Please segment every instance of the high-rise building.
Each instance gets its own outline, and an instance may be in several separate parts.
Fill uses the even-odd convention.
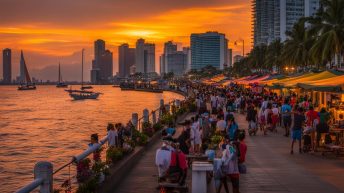
[[[314,15],[316,13],[320,6],[319,0],[253,0],[253,28],[254,32],[253,36],[254,42],[254,46],[262,44],[269,44],[275,40],[279,39],[283,42],[287,39],[286,32],[292,30],[294,24],[302,17],[306,17]]]
[[[135,58],[135,60],[136,72],[147,73],[155,72],[155,44],[147,43],[146,44],[144,39],[138,39],[136,43]]]
[[[176,52],[167,55],[167,73],[173,72],[175,76],[182,76],[184,73],[186,69],[187,61],[187,55],[182,51],[174,51]]]
[[[164,59],[163,63],[161,72],[166,73],[168,72],[168,55],[177,52],[177,44],[175,44],[171,41],[169,41],[164,44],[164,51],[163,55]]]
[[[244,57],[241,55],[235,55],[234,58],[234,63],[240,62]]]
[[[105,41],[99,39],[94,42],[94,59],[92,62],[91,77],[91,81],[93,84],[106,83],[110,82],[113,75],[113,55],[110,51],[105,49]]]
[[[119,54],[119,59],[118,57],[119,63],[119,77],[128,77],[130,74],[130,67],[134,65],[135,65],[135,48],[129,48],[129,45],[127,44],[123,44],[121,45],[120,45],[118,50]]]
[[[11,65],[12,65],[11,60],[11,49],[7,48],[3,50],[3,83],[9,84],[10,82],[11,84],[12,79],[11,72],[12,74]]]
[[[161,55],[160,60],[160,69],[161,67],[160,74],[161,74],[173,72],[175,75],[180,76],[184,74],[186,70],[187,66],[188,58],[188,49],[183,47],[183,51],[177,51],[177,44],[176,44],[171,41],[169,41],[164,44],[164,53]]]
[[[186,67],[185,72],[187,72],[191,70],[191,51],[190,47],[183,47],[183,51],[185,55],[186,53]]]
[[[227,52],[227,67],[232,67],[232,56],[233,58],[232,53],[232,49],[228,49]]]
[[[227,59],[228,40],[226,39],[224,34],[216,32],[207,32],[205,33],[195,34],[191,34],[190,40],[191,44],[191,69],[200,69],[209,65],[215,67],[219,69],[223,69],[226,63]]]

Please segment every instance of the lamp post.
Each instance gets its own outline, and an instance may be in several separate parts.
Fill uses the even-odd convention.
[[[244,58],[245,54],[244,46],[245,44],[244,39],[240,39],[236,41],[235,40],[234,45],[238,46],[237,45],[239,44],[236,42],[241,41],[242,41],[242,55]]]
[[[290,67],[286,66],[285,69],[285,70],[287,73],[288,74],[292,73],[293,71],[294,73],[295,68],[294,67]]]

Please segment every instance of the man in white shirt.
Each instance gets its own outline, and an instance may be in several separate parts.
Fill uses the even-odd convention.
[[[163,142],[162,147],[157,150],[156,152],[156,156],[155,163],[158,168],[159,178],[162,178],[166,176],[167,174],[167,170],[169,169],[171,158],[171,151],[168,147],[167,143],[165,142]]]
[[[220,132],[225,132],[226,126],[226,120],[225,122],[223,116],[218,115],[220,116],[217,117],[218,119],[216,126],[216,130]]]
[[[108,132],[108,144],[109,146],[116,147],[118,144],[118,134],[117,130],[114,129],[114,125],[110,123],[109,123],[107,128]]]

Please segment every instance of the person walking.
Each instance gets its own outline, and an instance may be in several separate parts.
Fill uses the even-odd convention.
[[[289,101],[286,99],[284,102],[284,103],[281,108],[282,118],[283,125],[285,130],[285,134],[284,136],[288,137],[289,135],[289,133],[291,125],[292,120],[291,118],[291,114],[292,108],[290,104],[289,106]]]
[[[319,122],[319,117],[318,112],[315,111],[313,107],[314,106],[310,106],[308,112],[306,114],[306,119],[307,133],[309,133],[311,138],[311,148],[313,152],[315,149],[315,141],[316,127]]]
[[[304,115],[302,107],[299,107],[295,113],[294,111],[294,122],[292,130],[292,140],[291,149],[290,153],[293,154],[294,152],[293,150],[294,144],[297,140],[299,143],[299,153],[302,153],[301,144],[302,131],[303,125],[305,121],[305,115]]]
[[[329,127],[328,123],[330,119],[330,114],[326,111],[325,107],[324,109],[323,107],[319,113],[319,123],[316,128],[316,151],[319,146],[320,141],[322,133],[328,133],[329,131]]]

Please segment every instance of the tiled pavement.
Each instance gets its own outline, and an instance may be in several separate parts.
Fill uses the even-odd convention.
[[[246,142],[248,146],[247,163],[248,173],[244,175],[241,175],[241,193],[261,193],[265,192],[284,193],[290,192],[295,193],[321,193],[325,192],[330,193],[335,193],[344,192],[344,160],[339,158],[328,158],[317,155],[293,153],[295,154],[290,156],[290,139],[283,136],[283,133],[280,129],[277,134],[270,134],[267,136],[263,136],[259,133],[258,136],[247,137]],[[243,115],[235,115],[240,128],[247,128],[247,124]],[[297,148],[295,148],[294,152],[298,152]]]
[[[344,160],[337,158],[325,158],[318,155],[300,154],[296,153],[292,155],[289,154],[290,139],[282,136],[282,130],[279,133],[266,136],[259,135],[247,138],[246,142],[248,146],[247,163],[248,173],[240,176],[240,193],[290,193],[337,193],[344,192]],[[156,178],[157,170],[154,164],[155,152],[160,144],[156,142],[145,154],[136,166],[129,172],[120,185],[114,192],[119,193],[134,193],[136,192],[151,193],[157,192],[155,188],[157,184]],[[240,128],[247,128],[246,121],[242,115],[235,115]],[[191,170],[189,174],[191,178]]]

